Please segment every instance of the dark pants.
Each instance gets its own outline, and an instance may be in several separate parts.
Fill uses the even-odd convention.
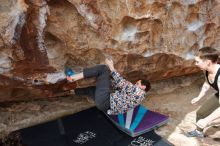
[[[107,66],[105,65],[97,65],[97,66],[90,68],[85,68],[83,71],[84,78],[87,78],[96,77],[97,80],[96,85],[97,86],[92,86],[84,88],[79,88],[75,89],[75,94],[78,95],[88,95],[92,97],[95,102],[96,105],[99,110],[101,110],[105,112],[109,109],[110,105],[110,87],[111,83],[110,78],[110,72]]]
[[[199,109],[196,113],[196,122],[201,119],[203,119],[208,116],[215,110],[220,106],[218,98],[214,95],[208,99]],[[199,128],[198,128],[198,130],[203,130]]]

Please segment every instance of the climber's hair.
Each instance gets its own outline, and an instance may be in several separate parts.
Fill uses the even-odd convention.
[[[195,56],[197,56],[203,60],[211,60],[213,64],[214,63],[217,63],[219,56],[219,52],[215,49],[211,47],[204,47],[200,49],[195,53]]]
[[[147,92],[151,89],[151,85],[149,81],[145,79],[139,79],[141,80],[141,84],[146,86],[145,91]]]

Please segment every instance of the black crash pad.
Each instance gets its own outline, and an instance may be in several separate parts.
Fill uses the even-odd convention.
[[[131,137],[116,128],[117,127],[111,123],[108,119],[105,114],[95,108],[91,108],[86,110],[57,120],[42,124],[27,128],[19,130],[21,136],[22,142],[25,146],[148,146],[152,145],[157,146],[168,146],[173,145],[169,143],[169,142],[158,135],[152,130],[146,133],[136,137]]]

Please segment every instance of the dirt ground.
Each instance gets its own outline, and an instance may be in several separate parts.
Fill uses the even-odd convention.
[[[195,128],[193,122],[195,122],[195,112],[208,96],[206,97],[196,105],[194,106],[190,104],[191,99],[197,96],[200,90],[201,86],[201,81],[198,81],[189,86],[183,87],[179,87],[171,92],[161,94],[150,92],[147,97],[144,101],[143,104],[150,109],[170,116],[170,121],[165,125],[156,130],[157,133],[165,138],[172,143],[177,146],[220,146],[220,128],[209,128],[205,130],[208,137],[202,139],[196,138],[189,138],[184,135],[184,132],[192,130]],[[72,114],[87,108],[94,106],[94,103],[86,97],[61,97],[48,100],[34,100],[26,102],[8,103],[0,103],[0,137],[2,138],[12,131],[14,131],[26,127],[55,119],[63,116]],[[210,91],[208,94],[212,94]]]
[[[190,101],[199,94],[201,87],[201,82],[197,82],[190,86],[186,87],[179,88],[170,93],[159,95],[151,95],[144,101],[144,105],[148,107],[149,109],[162,113],[166,115],[169,115],[170,119],[170,120],[167,125],[165,125],[156,130],[157,131],[155,132],[164,137],[169,141],[175,145],[178,146],[220,146],[220,126],[219,128],[215,128],[211,127],[204,130],[207,137],[200,139],[202,138],[189,138],[184,135],[187,131],[189,131],[194,130],[196,126],[192,123],[195,123],[196,115],[196,111],[201,105],[205,100],[209,98],[209,95],[211,95],[216,92],[212,90],[208,92],[207,96],[203,97],[203,99],[196,105],[191,105]]]

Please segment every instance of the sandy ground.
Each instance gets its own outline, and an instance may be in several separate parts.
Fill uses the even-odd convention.
[[[184,87],[177,89],[174,91],[170,93],[159,95],[151,95],[144,101],[144,105],[148,107],[149,109],[162,113],[166,115],[169,115],[170,119],[170,120],[167,125],[165,125],[156,130],[156,133],[166,138],[172,143],[177,146],[220,146],[220,126],[219,128],[215,128],[211,127],[204,130],[207,137],[202,139],[200,138],[189,138],[184,135],[187,131],[195,130],[196,126],[192,123],[195,123],[196,110],[198,110],[198,109],[205,100],[209,98],[209,95],[211,95],[216,92],[212,91],[207,92],[209,93],[196,105],[191,105],[190,103],[191,99],[197,96],[200,91],[201,87],[201,83],[194,83],[192,86]]]
[[[199,107],[206,97],[195,106],[191,105],[190,102],[193,97],[197,96],[200,90],[201,86],[201,81],[193,83],[194,84],[186,87],[180,87],[169,93],[157,94],[150,93],[146,99],[143,104],[150,109],[170,116],[170,121],[165,125],[156,130],[157,133],[165,138],[172,143],[177,146],[220,146],[220,128],[210,128],[206,130],[207,137],[202,139],[196,138],[187,138],[184,134],[184,132],[192,130],[195,128],[193,122],[195,122],[195,112]],[[0,103],[0,137],[3,137],[12,131],[40,123],[52,120],[63,116],[72,114],[84,109],[94,106],[94,103],[85,97],[61,97],[48,100],[35,100],[26,102],[8,103]],[[209,95],[212,93],[210,91]]]

